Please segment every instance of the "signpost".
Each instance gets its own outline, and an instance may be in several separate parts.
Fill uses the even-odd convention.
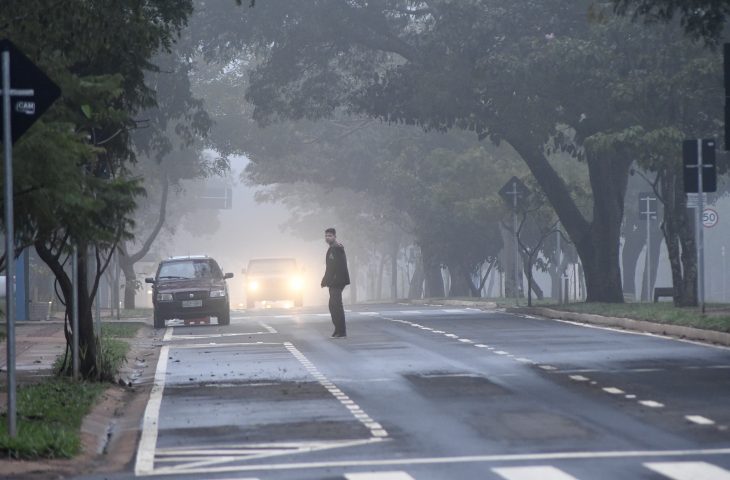
[[[639,193],[639,207],[640,219],[646,220],[646,242],[645,271],[646,287],[645,298],[648,302],[652,302],[652,295],[653,287],[652,282],[651,245],[651,221],[657,219],[657,197],[650,193]]]
[[[685,193],[697,193],[696,240],[697,246],[698,280],[698,296],[701,312],[705,313],[704,255],[704,199],[703,192],[716,192],[715,141],[711,139],[697,139],[695,140],[684,140],[683,145],[684,185]]]
[[[515,304],[519,305],[519,295],[521,280],[519,273],[519,253],[517,225],[517,217],[518,209],[525,208],[527,200],[531,192],[520,179],[516,177],[512,177],[499,191],[500,196],[511,206],[513,213],[513,237],[514,259],[515,287]],[[527,288],[531,288],[529,284]]]
[[[2,141],[4,149],[4,208],[5,220],[6,284],[7,358],[8,393],[7,408],[8,432],[10,437],[15,437],[17,432],[16,417],[15,339],[14,268],[15,249],[14,234],[13,183],[12,162],[12,146],[50,106],[60,96],[60,89],[8,40],[0,40],[0,62],[2,78]]]

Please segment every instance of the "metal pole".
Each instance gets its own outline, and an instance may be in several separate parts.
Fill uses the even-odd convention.
[[[8,423],[8,433],[11,438],[15,437],[17,432],[15,350],[15,337],[14,264],[14,224],[13,191],[12,154],[11,116],[10,51],[2,51],[2,86],[3,120],[4,170],[5,175],[4,188],[5,216],[6,290],[7,353],[8,401],[7,413]]]
[[[726,248],[727,247],[723,246],[721,248],[723,263],[722,275],[723,281],[722,280],[723,290],[723,301],[727,301],[727,283],[726,260]]]
[[[556,231],[557,239],[556,238],[557,244],[557,250],[556,259],[557,263],[558,283],[558,304],[564,303],[562,301],[562,272],[560,271],[562,251],[561,250],[561,235],[558,226],[558,230]]]
[[[79,322],[78,295],[78,249],[74,244],[72,255],[72,324],[72,370],[74,380],[79,378]]]
[[[515,304],[519,306],[519,295],[520,289],[519,287],[523,280],[519,276],[519,251],[517,225],[517,196],[518,194],[516,181],[513,185],[513,219],[514,241],[514,258],[515,264],[514,268],[515,272]],[[527,288],[530,288],[529,284]]]
[[[698,175],[697,229],[697,246],[698,276],[697,280],[698,284],[698,297],[701,313],[705,314],[704,255],[704,238],[703,215],[704,208],[703,187],[703,172],[704,168],[703,164],[702,147],[703,143],[702,139],[697,139],[697,153],[698,163],[697,167]]]
[[[645,295],[647,302],[651,302],[651,285],[650,287],[651,279],[651,248],[650,217],[651,214],[650,209],[650,197],[646,197],[646,259],[645,263],[646,293]]]
[[[95,308],[96,322],[95,322],[97,342],[101,343],[101,336],[102,332],[101,328],[101,315],[100,294],[99,294],[102,287],[101,282],[102,284],[103,277],[99,280],[99,285],[95,294],[94,300],[95,304]],[[99,268],[98,261],[95,257],[95,265],[97,269]]]

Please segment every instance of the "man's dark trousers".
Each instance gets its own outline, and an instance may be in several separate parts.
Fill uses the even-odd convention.
[[[334,336],[345,336],[346,334],[345,314],[342,297],[343,288],[333,287],[329,287],[329,293],[330,297],[329,302],[329,309],[335,329]]]

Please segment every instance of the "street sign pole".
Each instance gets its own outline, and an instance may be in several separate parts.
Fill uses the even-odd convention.
[[[722,245],[721,249],[723,264],[722,273],[723,297],[723,301],[727,301],[727,282],[726,259],[726,247]]]
[[[12,152],[12,127],[11,122],[12,114],[11,97],[29,97],[34,95],[34,90],[15,90],[11,89],[10,52],[7,48],[1,52],[2,76],[2,99],[4,162],[4,198],[5,230],[6,294],[6,328],[8,392],[8,403],[7,412],[9,437],[14,438],[17,432],[15,349],[15,258],[14,224]]]
[[[519,303],[520,284],[523,282],[519,274],[519,251],[517,225],[517,223],[518,190],[516,180],[513,184],[513,188],[511,193],[513,198],[513,227],[514,259],[515,267],[514,265],[515,279],[515,303],[518,307]],[[530,288],[529,284],[527,288]]]
[[[646,281],[646,286],[647,290],[646,297],[647,302],[651,302],[651,233],[650,228],[651,224],[650,215],[650,197],[646,197],[646,209],[647,213],[646,220],[646,257],[645,261]]]
[[[72,251],[72,320],[72,373],[75,380],[79,378],[79,322],[78,295],[78,250],[75,244]]]
[[[704,210],[703,187],[703,143],[702,139],[697,139],[697,178],[698,198],[696,226],[697,234],[697,239],[698,283],[698,297],[701,313],[705,314],[704,255],[704,237],[703,214]]]
[[[14,438],[17,433],[15,346],[15,259],[12,144],[45,112],[60,94],[60,88],[49,79],[7,39],[0,39],[0,65],[2,69],[1,89],[2,105],[2,139],[4,154],[4,186],[3,190],[5,230],[6,296],[6,305],[5,312],[7,325],[6,338],[8,387],[7,398],[7,417],[9,437]],[[31,97],[26,101],[16,102],[14,108],[11,101],[15,97]],[[12,83],[22,83],[25,89],[12,89]]]
[[[10,55],[8,51],[2,51],[2,58],[3,133],[4,157],[4,173],[5,177],[4,186],[5,221],[6,242],[5,246],[6,278],[7,365],[8,385],[8,405],[7,409],[8,427],[8,433],[11,438],[16,437],[16,420],[17,416],[16,407],[15,351],[14,298],[14,242],[13,197],[12,166],[11,114]]]

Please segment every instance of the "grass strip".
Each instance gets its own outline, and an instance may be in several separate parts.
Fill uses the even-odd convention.
[[[95,402],[99,395],[109,385],[101,383],[76,382],[66,378],[53,378],[37,384],[19,386],[17,394],[18,422],[18,435],[14,438],[9,437],[7,431],[7,414],[2,412],[0,422],[0,451],[6,458],[25,459],[50,458],[70,458],[80,452],[80,438],[79,431],[83,419]]]
[[[659,303],[632,303],[618,304],[596,303],[579,303],[575,304],[546,306],[552,309],[614,317],[628,318],[666,324],[686,326],[715,331],[730,332],[730,312],[712,312],[703,316],[696,307],[689,307],[685,308],[675,307],[671,302],[661,302]],[[720,307],[711,305],[710,309]]]
[[[128,322],[115,321],[111,322],[102,322],[101,328],[103,337],[118,338],[134,338],[139,330],[144,324],[143,322]]]

